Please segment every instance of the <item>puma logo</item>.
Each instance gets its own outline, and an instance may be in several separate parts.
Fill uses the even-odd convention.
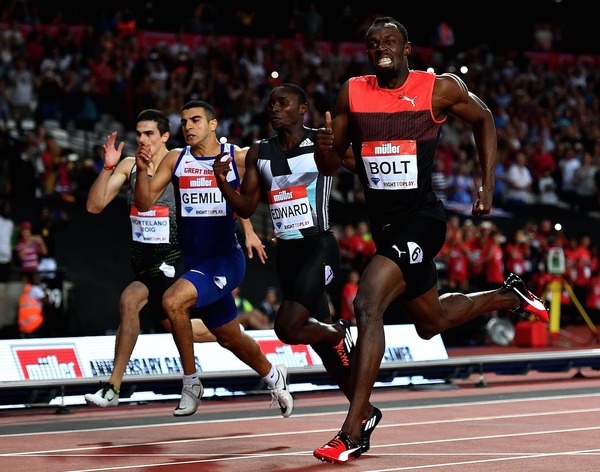
[[[415,101],[417,97],[418,96],[414,96],[412,99],[404,95],[402,95],[401,98],[401,100],[407,101],[411,103],[414,108],[415,106]]]
[[[392,248],[394,248],[398,253],[399,258],[401,258],[402,254],[407,254],[407,252],[406,251],[402,251],[396,246],[398,245],[393,245]]]

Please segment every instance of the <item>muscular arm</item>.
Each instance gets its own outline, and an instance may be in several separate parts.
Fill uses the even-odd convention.
[[[248,257],[252,259],[255,250],[263,265],[267,258],[265,247],[255,231],[249,218],[255,212],[260,196],[260,184],[257,167],[258,149],[258,144],[254,144],[249,148],[236,149],[235,155],[236,165],[242,183],[240,193],[227,182],[227,176],[232,158],[223,159],[218,157],[213,164],[213,170],[217,184],[224,197],[237,215],[245,236],[245,245]],[[254,185],[249,182],[254,182],[257,187],[253,190]],[[255,198],[251,197],[255,194]]]
[[[240,192],[236,191],[227,181],[227,176],[229,169],[231,158],[227,158],[225,161],[215,160],[213,167],[217,184],[223,195],[237,215],[243,218],[248,218],[253,214],[257,207],[260,199],[260,178],[257,165],[258,159],[258,144],[253,144],[244,154],[244,158],[240,158],[239,153],[236,153],[236,163],[241,181],[241,188]]]
[[[115,148],[117,133],[114,132],[108,136],[106,141],[103,146],[105,166],[112,166],[117,165],[115,169],[111,171],[103,168],[89,190],[86,206],[88,212],[94,214],[98,214],[113,200],[129,177],[130,172],[135,160],[135,157],[126,157],[120,163],[119,161],[124,145],[123,141]]]
[[[435,81],[432,103],[434,115],[439,118],[446,114],[452,114],[466,123],[471,125],[477,149],[482,172],[482,185],[478,190],[478,197],[473,206],[472,212],[475,217],[490,213],[495,183],[495,170],[497,146],[497,138],[495,125],[492,113],[485,103],[479,98],[468,90],[466,85],[460,78],[453,74],[441,74]]]
[[[340,89],[337,99],[335,109],[335,117],[332,121],[330,112],[326,112],[325,119],[325,128],[320,128],[317,132],[316,136],[315,159],[318,168],[321,173],[325,175],[334,175],[342,165],[353,171],[354,167],[354,157],[351,151],[349,153],[350,138],[348,129],[349,111],[349,100],[348,81]]]
[[[134,193],[136,206],[140,211],[148,211],[162,194],[170,181],[175,164],[182,149],[175,149],[168,152],[159,165],[151,179],[148,178],[148,163],[150,162],[151,154],[149,145],[144,148],[140,146],[136,152],[137,177],[134,189]]]
[[[94,214],[100,213],[115,197],[123,186],[127,181],[134,162],[135,158],[131,156],[123,159],[113,171],[102,169],[99,175],[90,188],[87,199],[86,206],[88,212]]]

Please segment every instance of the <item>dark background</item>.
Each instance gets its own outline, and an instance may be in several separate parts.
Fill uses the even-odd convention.
[[[23,3],[34,7],[43,21],[51,22],[58,10],[66,23],[84,23],[96,25],[114,19],[115,12],[129,10],[137,22],[138,28],[176,32],[198,4],[205,4],[208,17],[215,23],[217,34],[271,36],[278,38],[290,37],[299,25],[290,21],[296,13],[305,11],[312,2],[325,20],[323,39],[338,39],[362,41],[362,35],[355,34],[353,26],[368,23],[375,16],[392,16],[405,25],[409,33],[409,38],[417,47],[430,45],[439,21],[447,21],[454,29],[457,50],[485,44],[495,48],[524,50],[533,48],[533,28],[534,23],[550,22],[560,29],[563,37],[557,44],[557,50],[575,53],[598,53],[600,44],[595,36],[598,22],[597,17],[590,9],[591,3],[578,0],[542,0],[487,2],[456,1],[450,2],[396,2],[373,0],[362,2],[330,1],[326,2],[293,1],[277,2],[221,1],[188,1],[175,3],[152,0],[143,0],[126,2],[114,0],[98,2],[30,0],[24,2],[1,0],[0,5],[15,4],[14,15],[16,19],[26,15],[19,5]],[[242,25],[238,18],[240,12],[254,14],[251,25]],[[351,18],[345,17],[346,6],[350,6]]]

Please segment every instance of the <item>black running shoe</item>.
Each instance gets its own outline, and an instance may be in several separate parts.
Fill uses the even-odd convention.
[[[342,327],[344,331],[344,336],[338,344],[333,346],[340,359],[343,369],[349,376],[351,372],[351,362],[352,352],[354,348],[354,342],[352,336],[350,332],[350,323],[345,320],[340,320],[336,323]]]
[[[382,419],[382,415],[381,411],[374,406],[371,417],[362,421],[361,428],[361,434],[360,441],[361,453],[366,453],[370,448],[370,439],[371,435],[375,428]]]
[[[521,314],[530,315],[534,316],[540,321],[547,323],[549,322],[549,312],[542,300],[528,290],[523,280],[518,275],[511,273],[504,282],[503,286],[505,289],[514,291],[521,299],[520,306],[511,311]]]
[[[349,438],[347,434],[341,431],[340,431],[333,439],[323,446],[313,451],[313,456],[320,460],[338,464],[342,464],[350,460],[357,459],[361,454],[361,447]]]

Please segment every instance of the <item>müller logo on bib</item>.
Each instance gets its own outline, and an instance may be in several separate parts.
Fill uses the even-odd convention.
[[[21,347],[13,347],[13,353],[17,361],[21,374],[22,380],[47,380],[60,379],[83,378],[82,371],[74,346],[66,346],[62,347],[29,347],[25,348]]]

